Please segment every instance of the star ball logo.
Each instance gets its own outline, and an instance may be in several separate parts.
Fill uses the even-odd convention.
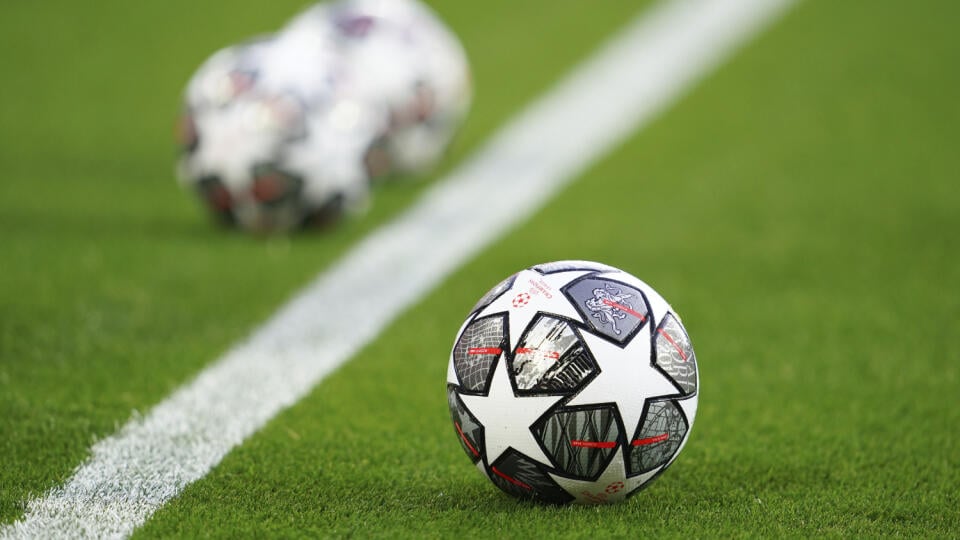
[[[531,297],[529,293],[524,292],[516,295],[511,303],[514,308],[519,308],[527,305],[530,301]]]
[[[536,279],[530,278],[527,281],[530,286],[527,291],[516,294],[511,303],[514,308],[520,308],[529,304],[533,296],[542,296],[548,300],[554,299],[553,292],[555,291],[544,279]]]

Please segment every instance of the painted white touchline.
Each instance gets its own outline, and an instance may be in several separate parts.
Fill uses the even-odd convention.
[[[297,402],[321,380],[378,335],[396,316],[420,299],[460,265],[542,206],[550,197],[602,155],[671,104],[687,88],[794,0],[682,0],[657,4],[500,131],[480,151],[426,193],[406,214],[367,237],[341,260],[321,275],[263,326],[145,415],[133,419],[115,434],[94,444],[89,458],[65,484],[30,502],[22,520],[0,527],[0,538],[41,537],[126,537],[190,483],[203,477],[231,450],[285,408]]]

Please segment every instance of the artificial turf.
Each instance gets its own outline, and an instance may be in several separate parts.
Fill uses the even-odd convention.
[[[611,153],[533,218],[461,269],[301,402],[279,416],[148,521],[139,536],[583,537],[610,536],[955,536],[960,533],[959,354],[951,347],[960,325],[957,160],[960,45],[953,29],[959,9],[947,1],[916,9],[894,0],[861,5],[813,0],[802,3],[648,128]],[[53,486],[81,461],[90,441],[167,394],[265,316],[314,273],[413,199],[422,186],[396,186],[380,192],[371,216],[324,235],[265,241],[215,231],[172,185],[165,146],[180,83],[204,54],[193,49],[275,26],[287,13],[263,21],[252,3],[240,5],[233,35],[220,26],[217,11],[182,18],[190,28],[216,28],[220,35],[176,31],[189,39],[139,53],[157,61],[131,67],[137,84],[94,77],[73,83],[73,97],[18,81],[21,100],[37,94],[44,105],[33,118],[3,99],[0,153],[9,181],[0,184],[0,232],[6,251],[0,282],[0,522],[16,519],[25,497]],[[505,275],[536,262],[569,258],[595,259],[624,268],[652,284],[679,310],[696,346],[701,382],[700,407],[689,443],[675,464],[649,488],[624,504],[606,507],[543,507],[510,499],[481,477],[463,454],[447,414],[443,379],[452,338],[474,300]],[[438,5],[471,52],[477,87],[476,107],[446,169],[638,8],[541,1],[521,8],[505,1]],[[137,55],[112,48],[149,30],[174,36],[154,15],[139,30],[126,26],[83,57],[91,71]],[[74,41],[58,32],[31,38],[3,31],[0,39],[32,43],[41,59]],[[57,74],[35,56],[8,54],[26,70],[23,79],[49,83]],[[96,18],[79,6],[64,5],[79,26]],[[146,105],[132,127],[124,123],[138,104]],[[60,67],[77,77],[86,70],[64,61]],[[0,13],[42,9],[14,3]],[[106,121],[86,131],[83,124],[105,114]]]

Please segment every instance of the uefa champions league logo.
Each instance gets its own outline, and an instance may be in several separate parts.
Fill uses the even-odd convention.
[[[632,294],[624,294],[621,289],[616,288],[606,283],[604,288],[593,288],[593,298],[585,300],[585,306],[592,312],[592,316],[600,320],[603,325],[610,324],[613,328],[615,334],[620,335],[622,331],[617,326],[617,320],[624,320],[628,313],[638,315],[642,321],[643,317],[623,301],[632,297]]]

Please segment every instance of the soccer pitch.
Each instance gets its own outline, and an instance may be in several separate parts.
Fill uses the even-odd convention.
[[[946,1],[914,6],[891,1],[862,5],[811,0],[796,5],[655,120],[591,167],[532,217],[451,275],[341,368],[229,454],[213,471],[159,510],[136,536],[370,536],[389,537],[913,535],[960,535],[958,355],[950,345],[960,322],[959,189],[955,186],[960,50],[953,23],[960,9]],[[516,113],[647,6],[645,2],[432,2],[468,48],[476,85],[475,108],[441,170],[417,183],[383,186],[369,215],[328,232],[285,239],[256,239],[216,229],[172,180],[172,128],[182,84],[207,53],[243,37],[274,29],[303,4],[287,0],[265,7],[255,2],[134,4],[8,3],[0,7],[0,58],[5,71],[0,109],[0,247],[0,524],[20,519],[27,501],[64,482],[88,454],[90,445],[168,396],[268,317],[303,285],[412,204]],[[681,312],[697,351],[702,386],[700,408],[690,441],[674,465],[646,490],[620,506],[548,508],[512,500],[483,479],[463,456],[447,413],[443,382],[452,338],[475,300],[502,277],[534,263],[567,258],[593,259],[624,268],[652,284]]]

